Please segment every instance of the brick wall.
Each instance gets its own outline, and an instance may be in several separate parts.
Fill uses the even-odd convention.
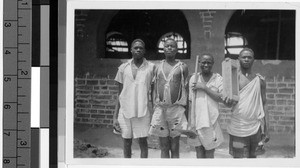
[[[113,113],[116,108],[118,88],[114,81],[112,76],[99,77],[86,75],[87,76],[75,78],[75,124],[87,124],[91,126],[111,127],[112,123]],[[295,131],[295,78],[275,77],[266,79],[267,85],[267,101],[270,120],[269,127],[270,132],[280,133],[281,132],[291,133]],[[223,129],[226,129],[226,124],[229,120],[232,111],[221,104],[220,123]]]
[[[86,124],[95,127],[111,127],[113,122],[113,114],[116,109],[117,100],[118,92],[118,87],[119,86],[115,85],[114,77],[108,76],[100,77],[87,75],[83,77],[79,77],[75,78],[75,94],[74,99],[75,116],[74,114],[75,120],[75,124]]]

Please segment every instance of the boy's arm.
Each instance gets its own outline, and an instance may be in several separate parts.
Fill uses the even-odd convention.
[[[263,106],[264,111],[265,115],[264,120],[264,133],[267,137],[268,136],[269,120],[269,113],[267,107],[267,105],[266,100],[267,102],[266,95],[266,84],[265,80],[261,79],[261,95]]]
[[[152,109],[154,108],[154,95],[152,94],[155,94],[155,86],[156,78],[157,68],[154,64],[153,69],[153,77],[151,81],[151,89],[150,93]],[[153,113],[153,110],[150,110],[152,116]]]
[[[119,125],[118,118],[119,113],[120,105],[119,97],[121,92],[123,88],[123,84],[122,84],[118,82],[117,81],[119,89],[118,96],[118,100],[117,107],[113,115],[113,125],[116,130],[117,128],[117,131],[121,131],[121,129]]]

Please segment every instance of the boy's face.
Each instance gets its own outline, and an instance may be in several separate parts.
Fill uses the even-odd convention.
[[[176,42],[171,40],[167,40],[164,44],[164,53],[166,57],[174,57],[177,53],[177,44]]]
[[[201,57],[199,62],[201,70],[201,72],[205,74],[210,73],[213,66],[214,62],[212,57],[208,55],[205,55]]]
[[[252,52],[248,51],[245,51],[241,53],[239,57],[240,64],[242,68],[247,69],[251,68],[254,61],[254,56]]]
[[[144,57],[145,52],[145,48],[143,44],[141,42],[137,41],[138,42],[135,42],[131,48],[132,57],[135,58],[139,59],[140,58]]]

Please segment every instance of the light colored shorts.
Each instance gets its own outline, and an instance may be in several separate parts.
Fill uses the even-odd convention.
[[[168,137],[168,136],[173,137],[180,136],[178,135],[182,134],[174,129],[186,129],[187,125],[187,120],[185,114],[185,109],[184,107],[180,105],[164,106],[156,105],[154,108],[154,112],[153,114],[149,132],[149,134],[160,137]]]
[[[127,139],[136,138],[147,137],[150,125],[150,116],[149,111],[144,117],[136,118],[125,118],[123,114],[119,114],[118,117],[118,121],[121,129],[121,133],[122,137]]]
[[[202,146],[206,149],[204,150],[210,150],[218,147],[224,140],[223,134],[220,126],[218,122],[218,120],[214,125],[210,127],[206,127],[199,130],[197,130],[197,132],[198,136],[195,138],[194,139],[190,138],[187,139],[187,143],[191,146],[195,146],[194,147],[198,146]]]

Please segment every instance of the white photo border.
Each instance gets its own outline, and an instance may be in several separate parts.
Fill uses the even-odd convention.
[[[196,166],[212,166],[216,167],[227,166],[239,166],[244,165],[253,167],[254,166],[263,167],[267,166],[294,167],[300,166],[299,147],[299,139],[296,138],[296,142],[295,149],[296,153],[294,158],[288,158],[262,159],[258,158],[254,160],[252,159],[210,159],[204,160],[192,159],[154,159],[150,158],[146,159],[98,158],[74,158],[73,142],[74,132],[74,50],[75,10],[78,9],[222,9],[226,10],[235,9],[291,9],[296,10],[296,65],[298,64],[297,55],[299,55],[299,38],[299,30],[300,16],[299,11],[300,7],[300,3],[290,2],[208,2],[199,2],[191,1],[187,2],[179,1],[113,1],[81,0],[67,0],[66,29],[66,62],[65,67],[58,67],[61,68],[65,68],[66,74],[65,83],[63,81],[58,85],[65,84],[65,95],[66,107],[61,109],[58,113],[64,113],[65,117],[65,125],[66,130],[63,144],[58,145],[65,148],[63,150],[59,149],[60,152],[64,152],[64,161],[59,164],[69,168],[77,168],[82,167],[89,168],[119,166],[128,166],[132,165],[139,166],[164,166],[164,167],[173,165],[185,167]],[[298,83],[297,73],[300,67],[296,67],[296,83]],[[298,100],[299,91],[296,88],[296,100]],[[298,129],[298,122],[295,122],[296,132]],[[296,121],[299,121],[299,115],[295,115]],[[299,110],[296,105],[295,113]],[[297,131],[295,137],[297,137],[298,133]]]

